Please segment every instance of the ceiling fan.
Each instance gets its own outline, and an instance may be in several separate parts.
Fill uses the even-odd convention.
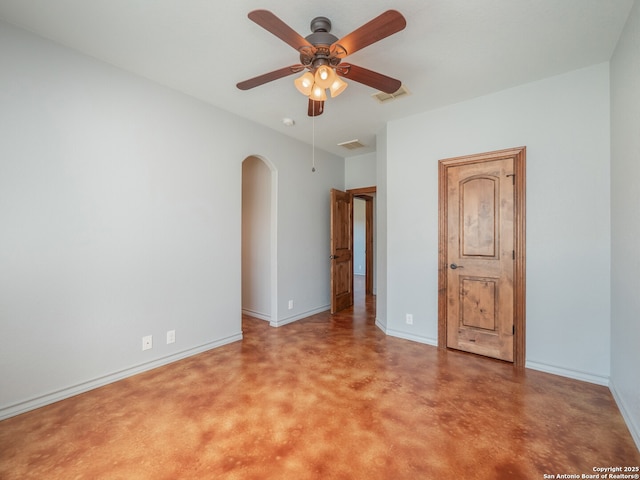
[[[270,11],[264,10],[253,10],[248,15],[249,19],[273,34],[298,51],[300,62],[238,83],[237,87],[242,90],[247,90],[296,73],[307,71],[293,82],[297,89],[309,98],[308,107],[308,116],[316,116],[323,113],[327,89],[332,97],[339,95],[348,85],[341,78],[349,79],[387,93],[395,93],[401,86],[401,81],[356,65],[341,63],[346,56],[400,31],[406,27],[406,19],[397,10],[388,10],[340,39],[331,34],[331,21],[325,17],[317,17],[312,20],[310,25],[312,33],[306,37],[301,36]]]

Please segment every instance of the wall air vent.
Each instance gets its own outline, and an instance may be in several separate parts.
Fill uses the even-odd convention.
[[[391,94],[380,92],[372,95],[373,98],[380,103],[386,103],[397,99],[410,94],[410,92],[403,84],[397,91]]]
[[[355,140],[352,140],[340,143],[337,145],[347,149],[352,150],[365,147],[365,145],[361,143],[358,139],[353,139]]]

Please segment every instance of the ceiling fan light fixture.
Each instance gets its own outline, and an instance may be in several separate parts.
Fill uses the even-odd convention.
[[[314,85],[314,75],[308,71],[302,75],[294,80],[294,84],[300,93],[308,97],[311,93]]]
[[[311,100],[320,101],[324,101],[328,98],[327,97],[325,89],[318,85],[319,84],[314,84],[313,88],[309,97]]]
[[[329,88],[332,99],[336,97],[340,94],[347,88],[348,84],[342,80],[339,76],[336,75],[334,80]]]
[[[321,88],[325,89],[330,87],[336,77],[335,70],[331,66],[327,65],[322,65],[317,68],[314,76],[316,85],[320,86]]]
[[[304,38],[269,10],[259,9],[248,12],[249,19],[293,47],[299,54],[299,64],[289,66],[237,83],[237,89],[247,90],[278,79],[307,70],[298,78],[294,80],[294,84],[299,91],[308,98],[308,114],[313,117],[322,114],[328,89],[332,97],[337,97],[348,85],[338,78],[338,74],[351,80],[385,92],[394,92],[401,87],[401,81],[352,64],[348,65],[340,64],[343,58],[406,28],[406,20],[400,12],[389,9],[340,39],[331,33],[331,21],[325,17],[315,17],[311,23],[312,34]]]

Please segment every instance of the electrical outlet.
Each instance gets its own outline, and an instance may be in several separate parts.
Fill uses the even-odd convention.
[[[147,335],[149,336],[144,336],[142,339],[142,351],[147,350],[152,348],[152,335]]]
[[[166,343],[169,344],[175,343],[175,330],[169,330],[171,331],[167,331],[166,338]]]
[[[289,310],[293,309],[294,305],[294,301],[293,300],[289,300],[288,303],[288,308]]]
[[[406,314],[406,322],[408,325],[412,325],[413,323],[413,315],[411,314]]]

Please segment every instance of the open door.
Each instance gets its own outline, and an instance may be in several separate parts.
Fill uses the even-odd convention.
[[[330,276],[331,314],[335,313],[353,305],[353,223],[352,219],[353,213],[353,197],[351,193],[332,189],[330,196],[330,221],[331,225],[330,232],[330,259],[331,263]]]

